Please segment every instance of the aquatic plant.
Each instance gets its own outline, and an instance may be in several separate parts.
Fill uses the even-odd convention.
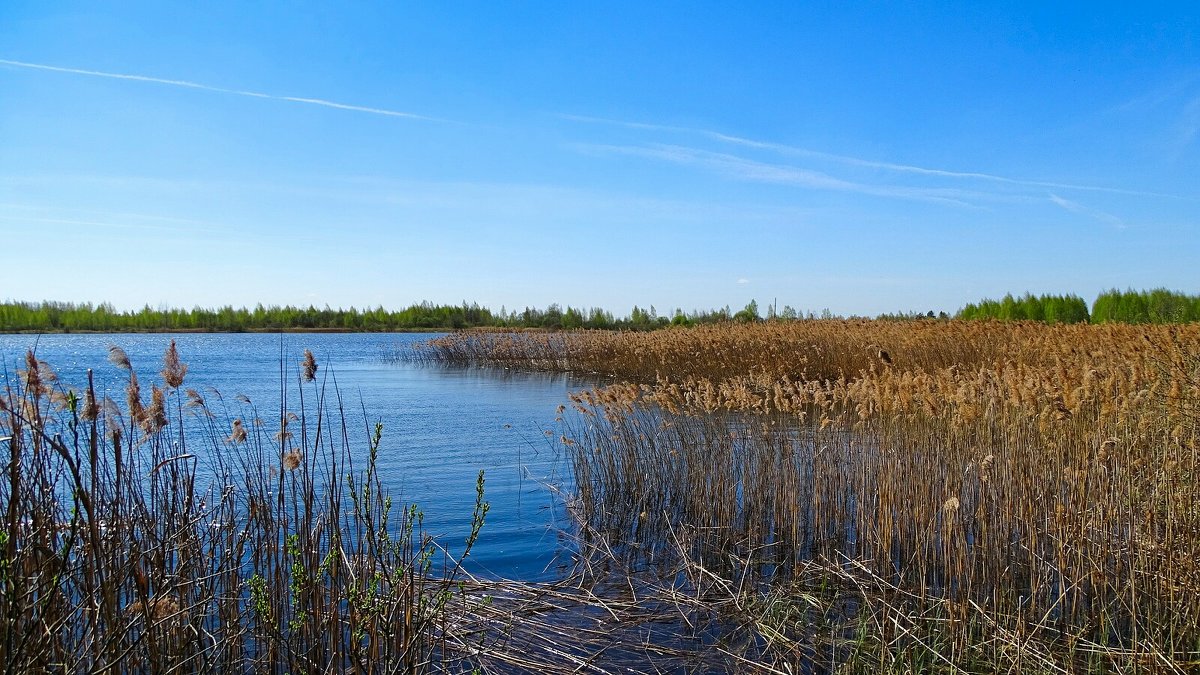
[[[668,587],[709,599],[721,625],[753,635],[755,661],[795,670],[941,672],[1009,670],[1047,672],[1188,672],[1200,665],[1200,362],[1200,328],[977,322],[816,322],[705,327],[648,334],[456,335],[431,342],[426,357],[449,362],[582,370],[629,381],[575,395],[577,417],[564,420],[563,445],[576,474],[573,501],[588,568],[625,571],[635,588]]]
[[[375,469],[383,438],[380,426],[359,445],[352,441],[338,392],[315,378],[316,361],[307,351],[276,435],[247,398],[232,405],[239,417],[228,423],[229,405],[214,392],[208,401],[194,389],[183,390],[187,371],[172,340],[165,354],[161,382],[152,384],[149,402],[126,353],[114,346],[110,359],[128,373],[124,408],[110,399],[99,400],[90,371],[84,389],[69,389],[31,351],[0,400],[0,446],[8,452],[0,492],[0,663],[6,672],[323,672],[327,671],[420,672],[471,658],[459,633],[464,573],[460,564],[480,534],[487,510],[480,473],[475,511],[465,545],[455,558],[423,529],[420,508],[395,502]]]
[[[607,540],[606,550],[678,555],[662,543],[688,531],[690,558],[734,578],[750,577],[769,589],[799,586],[840,621],[830,655],[888,669],[950,670],[1021,660],[1024,669],[1185,671],[1200,663],[1200,413],[1200,331],[1019,327],[1001,353],[988,346],[996,336],[967,326],[938,327],[960,351],[977,335],[976,359],[938,367],[935,354],[911,351],[915,341],[875,340],[892,347],[890,360],[819,378],[772,376],[767,359],[742,375],[660,381],[640,387],[616,386],[575,398],[586,424],[568,434],[579,490],[581,523]],[[812,662],[813,642],[826,643],[804,620],[772,629],[795,650],[796,665]],[[832,325],[826,344],[839,340]],[[814,567],[826,571],[814,585]],[[850,334],[873,327],[849,325]]]

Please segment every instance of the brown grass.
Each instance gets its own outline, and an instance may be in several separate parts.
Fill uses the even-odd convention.
[[[632,381],[575,396],[578,417],[564,433],[575,470],[580,524],[595,549],[638,570],[675,569],[678,561],[745,592],[753,620],[783,660],[803,669],[822,662],[851,664],[845,669],[1186,672],[1200,666],[1200,327],[1064,326],[1001,323],[820,321],[716,326],[642,334],[602,333],[455,335],[432,342],[426,354],[443,361],[593,372]],[[760,618],[766,602],[774,619]],[[786,598],[810,597],[810,606]]]
[[[954,365],[968,367],[1005,358],[1011,345],[1043,340],[1039,325],[959,322],[796,321],[706,325],[692,328],[639,332],[584,331],[548,333],[514,332],[463,332],[431,340],[423,348],[423,357],[444,363],[568,370],[617,377],[625,381],[652,382],[664,377],[676,381],[701,377],[716,381],[753,375],[772,382],[781,378],[821,380],[851,377],[872,366],[886,367],[882,352],[902,370],[932,371]]]
[[[167,364],[146,405],[127,357],[114,349],[114,361],[131,372],[124,405],[65,389],[47,365],[28,354],[14,388],[0,397],[0,444],[9,450],[0,492],[0,664],[8,671],[479,671],[1012,672],[1195,672],[1200,666],[1200,358],[1200,327],[1148,328],[938,322],[826,322],[708,327],[652,333],[473,334],[437,340],[425,357],[448,362],[575,370],[612,376],[626,382],[575,395],[576,416],[564,415],[562,442],[576,475],[570,507],[578,522],[578,565],[554,585],[471,579],[450,558],[441,573],[431,566],[444,553],[421,529],[416,509],[393,509],[375,468],[383,431],[352,442],[336,398],[301,368],[275,428],[247,402],[212,408],[196,390],[180,391],[185,366]],[[480,493],[474,524],[487,510]]]

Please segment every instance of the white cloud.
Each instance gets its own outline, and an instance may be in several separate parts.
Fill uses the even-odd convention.
[[[926,188],[870,184],[845,180],[825,173],[795,166],[768,163],[728,154],[672,145],[629,146],[594,144],[576,144],[571,147],[586,152],[638,156],[680,164],[698,166],[723,173],[733,178],[750,181],[783,184],[812,189],[855,193],[884,197],[936,202],[966,207],[972,205],[966,199],[991,197],[985,193],[948,188]]]
[[[558,115],[564,119],[584,123],[610,125],[633,129],[696,135],[720,142],[785,155],[804,157],[834,162],[849,166],[881,170],[900,173],[961,180],[973,180],[1018,186],[1100,192],[1138,196],[1192,199],[1186,196],[1102,186],[1022,179],[981,172],[949,170],[873,160],[819,151],[783,144],[746,138],[705,129],[624,121],[577,115]]]
[[[183,80],[178,80],[140,75],[115,73],[24,62],[5,59],[0,59],[0,64],[22,68],[71,74],[141,82],[256,98],[306,104],[364,113],[418,120],[443,122],[447,120],[401,111],[342,103],[318,98],[286,96],[219,87]]]
[[[1048,198],[1050,202],[1069,212],[1087,216],[1114,226],[1120,229],[1124,229],[1126,225],[1123,220],[1114,215],[1098,209],[1091,208],[1074,201],[1065,199],[1053,193],[1049,193]]]

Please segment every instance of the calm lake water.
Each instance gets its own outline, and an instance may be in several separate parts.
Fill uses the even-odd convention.
[[[64,385],[84,388],[88,367],[94,371],[98,393],[123,402],[128,375],[108,361],[109,345],[118,345],[127,352],[148,397],[150,383],[161,383],[162,356],[172,338],[176,340],[181,359],[190,367],[184,387],[199,390],[220,418],[225,407],[231,418],[244,415],[236,396],[243,393],[267,420],[279,408],[281,352],[289,398],[295,397],[298,367],[305,348],[311,349],[319,364],[318,380],[326,378],[328,392],[335,384],[345,403],[353,447],[358,455],[366,456],[368,430],[378,421],[385,426],[379,461],[381,479],[400,503],[417,502],[424,511],[426,528],[454,553],[460,551],[469,527],[478,471],[486,471],[486,497],[492,508],[468,566],[474,572],[528,580],[552,578],[566,561],[559,528],[566,525],[561,503],[547,486],[569,484],[568,468],[559,447],[556,411],[570,393],[595,384],[572,376],[449,368],[399,361],[394,357],[433,334],[74,334],[66,335],[0,335],[0,381],[14,377],[27,349],[34,348],[39,359],[52,365]]]

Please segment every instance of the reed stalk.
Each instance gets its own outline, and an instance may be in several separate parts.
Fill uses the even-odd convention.
[[[645,586],[685,576],[692,591],[712,590],[712,608],[771,648],[745,651],[756,661],[807,670],[915,672],[1194,672],[1200,663],[1200,333],[1196,326],[1133,327],[1018,323],[824,321],[713,326],[650,333],[464,334],[433,340],[423,358],[446,363],[572,370],[611,376],[627,382],[577,394],[562,435],[576,478],[573,508],[590,568],[621,568]]]
[[[114,348],[113,361],[128,371],[125,405],[97,400],[91,375],[83,392],[68,388],[31,352],[0,400],[0,444],[7,452],[0,502],[0,667],[6,672],[421,672],[458,668],[469,656],[456,650],[463,640],[455,634],[464,608],[461,561],[480,534],[487,508],[480,474],[476,510],[465,550],[452,557],[422,528],[420,508],[395,502],[375,466],[385,448],[381,426],[360,444],[349,431],[339,392],[317,377],[316,361],[309,352],[299,370],[281,365],[291,397],[281,397],[281,430],[273,435],[249,400],[210,403],[194,389],[185,389],[186,367],[172,342],[148,403],[128,356]]]

